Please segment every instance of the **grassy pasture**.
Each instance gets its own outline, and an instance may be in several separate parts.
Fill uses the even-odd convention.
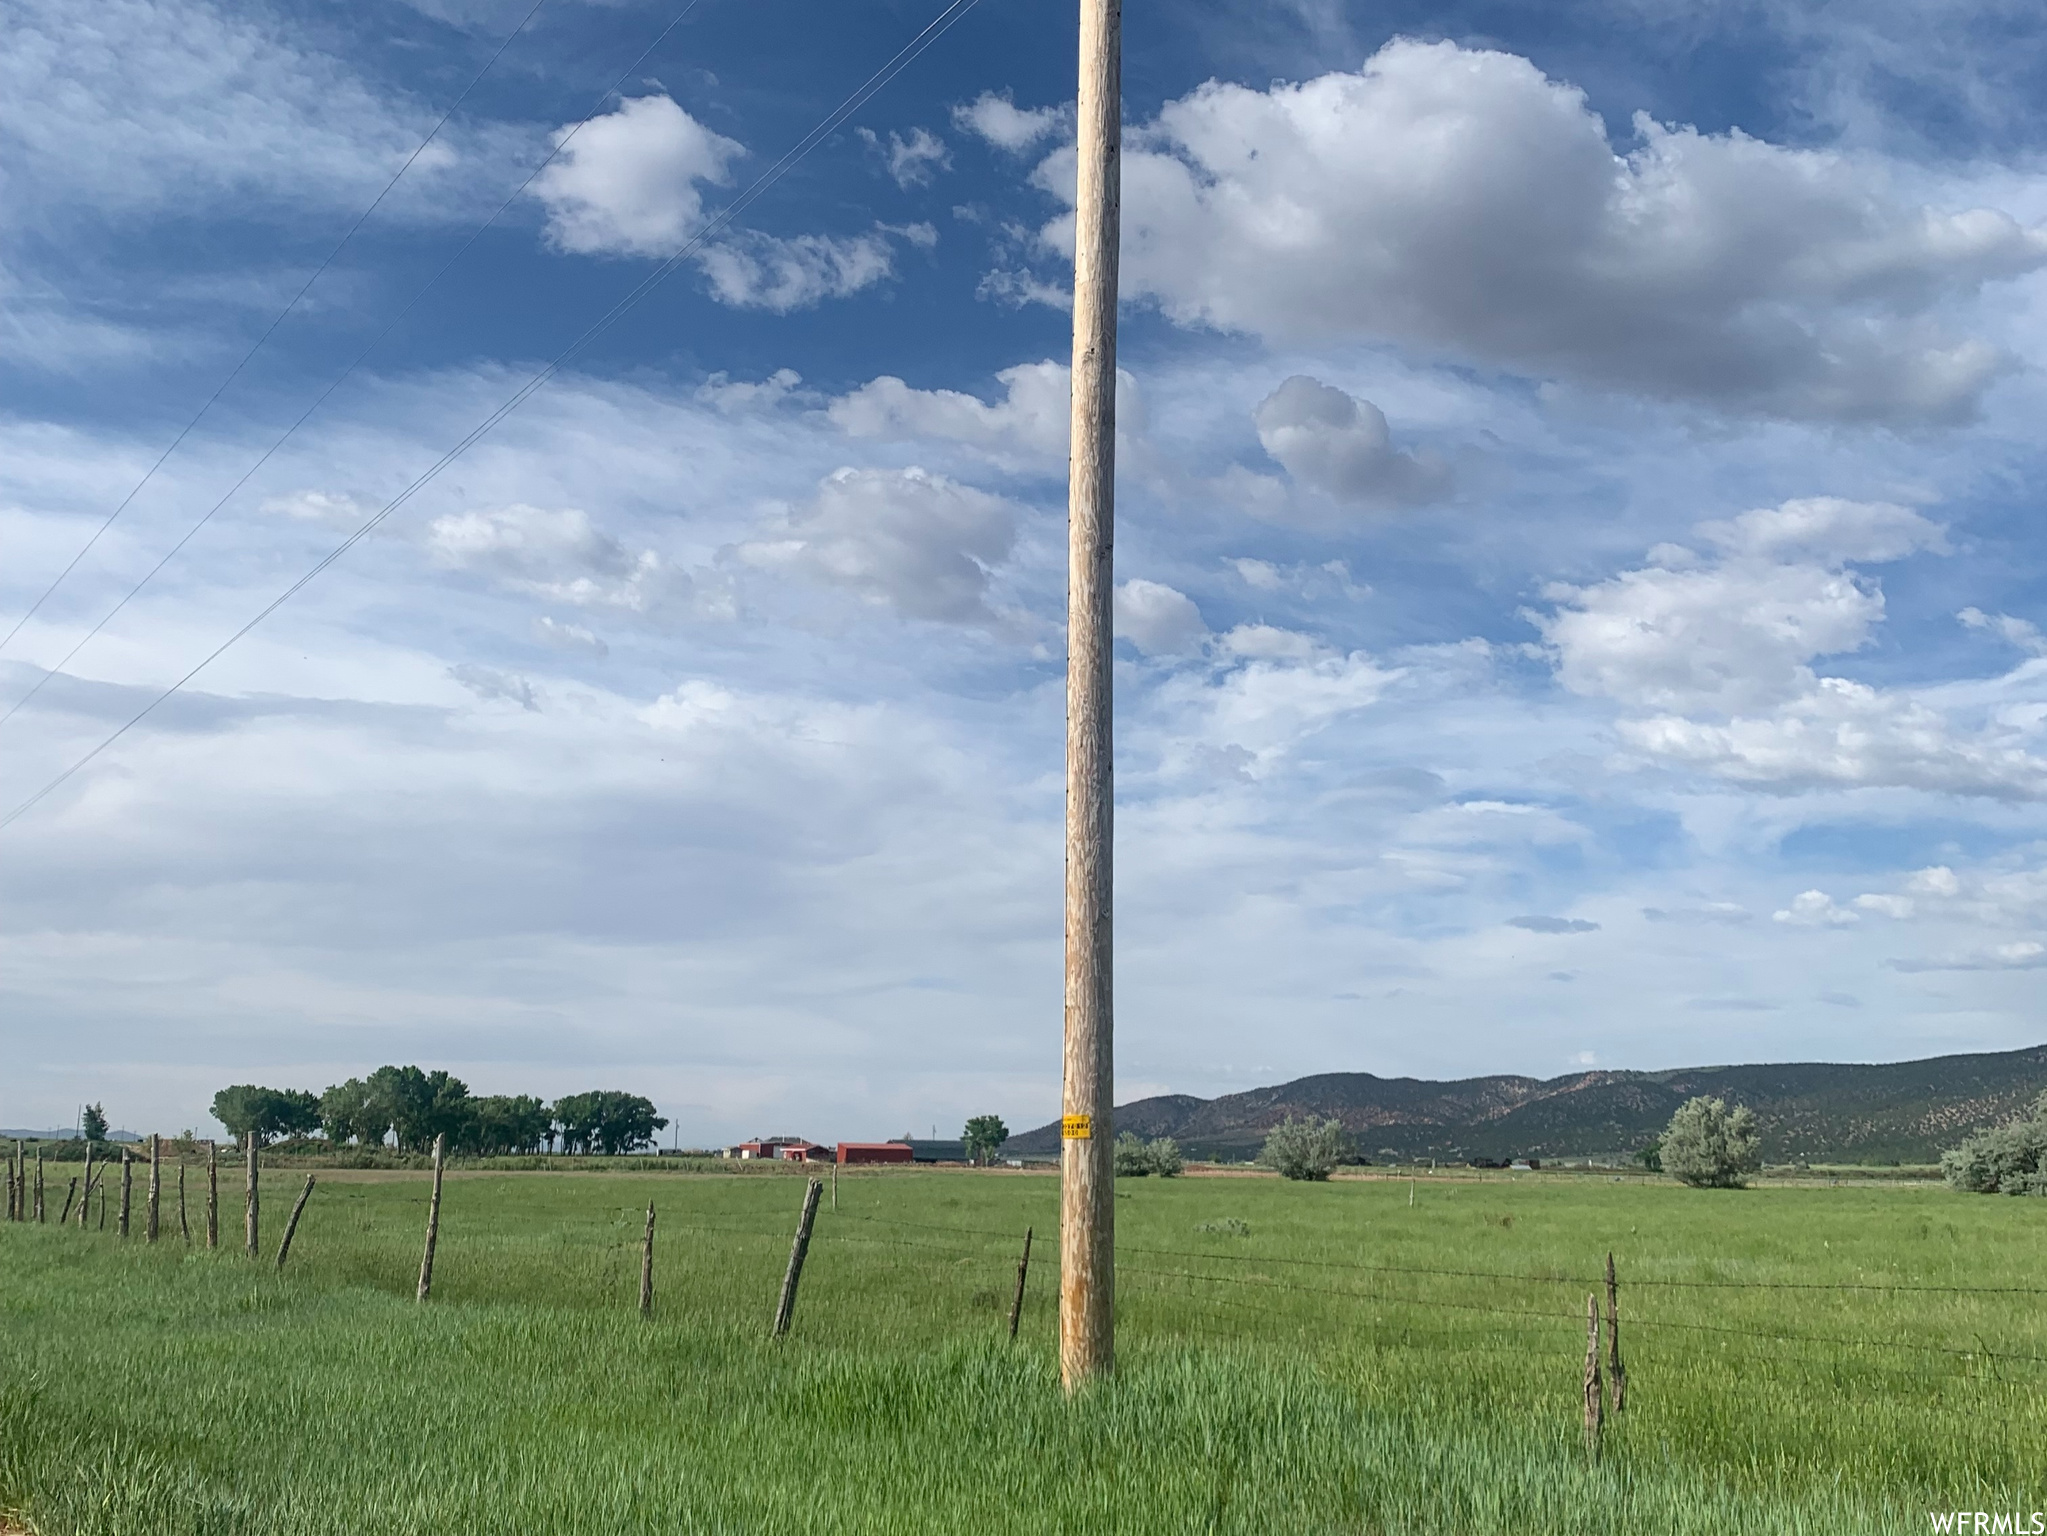
[[[2038,1448],[2047,1429],[2047,1295],[1743,1288],[1753,1282],[2047,1288],[2037,1205],[1916,1187],[1767,1188],[1728,1194],[1576,1176],[1356,1179],[1309,1187],[1254,1177],[1120,1183],[1119,1373],[1070,1404],[1058,1393],[1053,1349],[1057,1181],[1037,1174],[914,1171],[841,1176],[838,1213],[821,1212],[792,1337],[765,1339],[800,1195],[795,1178],[477,1172],[449,1177],[432,1305],[412,1303],[427,1188],[420,1174],[325,1171],[281,1277],[267,1263],[301,1175],[277,1170],[265,1180],[265,1263],[240,1259],[240,1182],[223,1171],[222,1254],[53,1227],[0,1226],[0,1509],[57,1533],[324,1533],[923,1532],[1339,1532],[1692,1533],[1923,1530],[1928,1509],[2031,1509],[2043,1506]],[[1586,1293],[1609,1247],[1620,1262],[1629,1405],[1588,1469],[1577,1427]],[[650,1195],[660,1206],[655,1319],[635,1316],[639,1234]],[[1027,1223],[1039,1236],[1020,1342],[1002,1337],[1017,1248]]]

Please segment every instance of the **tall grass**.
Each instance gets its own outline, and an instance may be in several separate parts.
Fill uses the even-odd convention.
[[[841,1177],[839,1213],[822,1213],[791,1338],[766,1338],[800,1188],[792,1181],[479,1174],[449,1181],[432,1305],[411,1303],[426,1183],[408,1175],[324,1175],[283,1276],[238,1258],[55,1228],[0,1226],[0,1504],[57,1533],[544,1532],[1371,1532],[1662,1533],[1920,1530],[1927,1508],[2030,1508],[2047,1366],[1994,1356],[2047,1355],[2047,1310],[2027,1295],[1656,1288],[1648,1280],[2034,1286],[2042,1248],[2030,1205],[1913,1189],[1778,1189],[1728,1195],[1567,1179],[1423,1183],[1411,1209],[1406,1182],[1129,1181],[1119,1187],[1119,1371],[1071,1402],[1058,1391],[1053,1345],[1055,1182],[1035,1176],[918,1172]],[[1577,1423],[1585,1293],[1610,1246],[1620,1261],[1631,1398],[1597,1468],[1586,1465]],[[639,1233],[649,1193],[661,1204],[655,1319],[635,1317]],[[1020,1343],[1002,1338],[1016,1251],[1027,1222],[1040,1236]]]

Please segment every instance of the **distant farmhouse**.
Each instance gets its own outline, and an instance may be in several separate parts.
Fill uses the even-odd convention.
[[[917,1161],[932,1160],[906,1142],[840,1142],[835,1148],[793,1136],[773,1136],[742,1142],[726,1150],[725,1157],[741,1160],[778,1160],[804,1162],[836,1162],[840,1164],[907,1164]]]

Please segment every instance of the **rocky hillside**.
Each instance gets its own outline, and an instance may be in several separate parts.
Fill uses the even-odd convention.
[[[1354,1073],[1322,1074],[1209,1100],[1179,1094],[1140,1100],[1116,1109],[1116,1127],[1148,1137],[1171,1135],[1193,1156],[1239,1158],[1254,1155],[1268,1129],[1290,1115],[1339,1118],[1368,1158],[1465,1158],[1546,1157],[1631,1153],[1659,1132],[1684,1100],[1704,1093],[1752,1108],[1761,1124],[1765,1159],[1772,1162],[1928,1162],[1965,1135],[2004,1119],[2047,1090],[2047,1045],[2008,1052],[1950,1056],[1882,1065],[1812,1063],[1700,1067],[1651,1072],[1592,1071],[1546,1080],[1503,1075],[1442,1082]],[[1057,1154],[1057,1122],[1013,1137],[1006,1150],[1024,1154]]]

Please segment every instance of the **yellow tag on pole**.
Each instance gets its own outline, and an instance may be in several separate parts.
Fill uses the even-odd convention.
[[[1084,1114],[1066,1115],[1062,1117],[1062,1139],[1079,1140],[1091,1140],[1091,1116]]]

